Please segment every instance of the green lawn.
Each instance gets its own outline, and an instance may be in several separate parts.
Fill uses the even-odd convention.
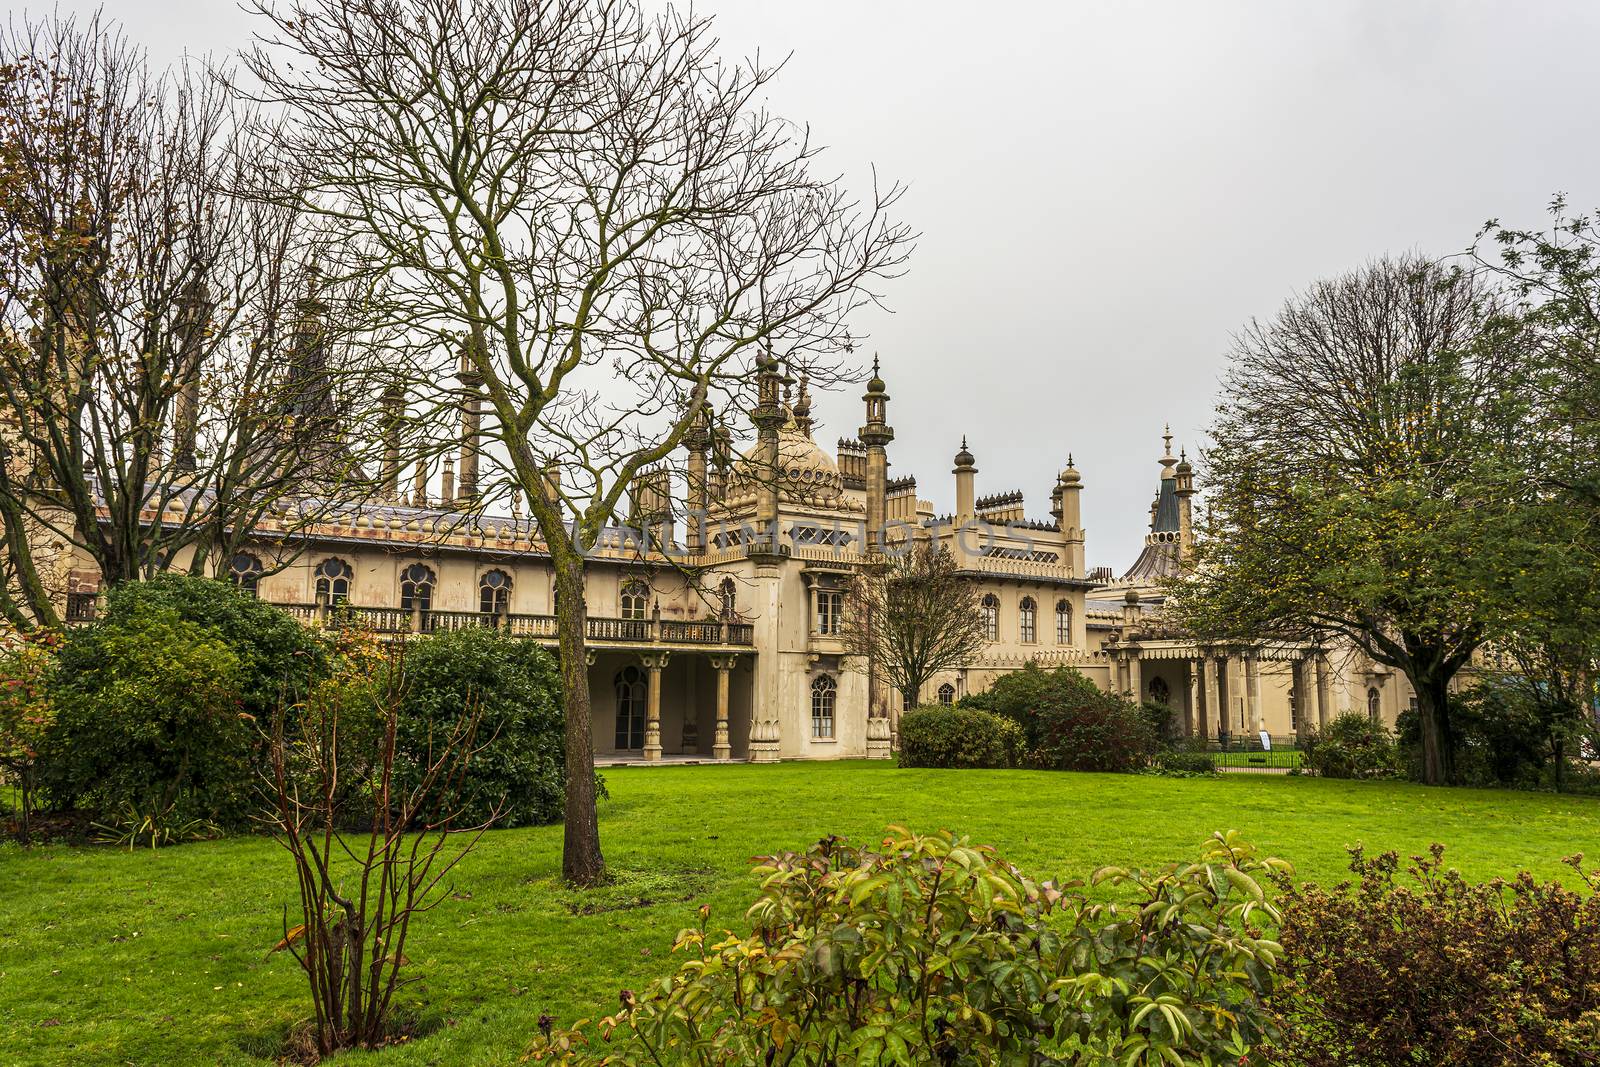
[[[1437,839],[1469,876],[1509,875],[1523,865],[1543,876],[1559,876],[1561,857],[1580,850],[1600,855],[1600,804],[1591,799],[1258,775],[1227,775],[1215,780],[1025,772],[909,771],[880,763],[618,769],[606,772],[613,799],[602,805],[602,834],[619,885],[590,894],[571,893],[558,884],[560,831],[557,827],[492,833],[456,873],[453,897],[421,922],[406,949],[422,979],[410,994],[442,1028],[412,1044],[354,1060],[398,1064],[502,1064],[516,1061],[541,1010],[563,1019],[612,1010],[619,988],[638,986],[671,965],[668,943],[700,902],[711,902],[715,921],[737,924],[753,888],[746,861],[767,850],[800,846],[830,831],[869,841],[889,821],[928,830],[946,826],[990,843],[1035,875],[1078,875],[1102,864],[1156,864],[1186,857],[1210,831],[1235,827],[1315,880],[1338,880],[1348,842],[1415,853]],[[268,840],[246,838],[133,854],[101,848],[0,849],[0,1063],[266,1063],[286,1026],[305,1015],[300,974],[286,954],[268,955],[292,891],[287,860]]]

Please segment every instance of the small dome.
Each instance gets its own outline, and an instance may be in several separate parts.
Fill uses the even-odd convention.
[[[963,436],[961,447],[956,455],[954,460],[957,466],[962,468],[971,467],[975,464],[975,458],[968,449],[967,438]]]
[[[779,430],[777,472],[780,496],[791,500],[810,499],[833,500],[843,495],[842,477],[834,460],[816,443],[792,415]],[[764,478],[758,443],[744,453],[735,465],[732,479],[735,487],[758,487]]]

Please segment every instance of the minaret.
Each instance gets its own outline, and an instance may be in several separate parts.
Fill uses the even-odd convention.
[[[400,500],[401,446],[401,434],[405,413],[405,393],[403,384],[397,380],[385,387],[383,394],[383,464],[381,474],[381,490],[383,500],[391,504]]]
[[[1081,578],[1085,576],[1085,535],[1081,525],[1080,495],[1082,488],[1081,476],[1069,454],[1066,467],[1059,476],[1058,489],[1060,496],[1060,515],[1057,526],[1063,534],[1071,576]]]
[[[683,438],[683,444],[688,453],[686,497],[687,510],[685,540],[687,549],[691,554],[705,551],[706,512],[708,507],[708,453],[712,440],[712,427],[709,405],[702,400]]]
[[[956,500],[955,522],[959,526],[975,519],[975,476],[977,472],[974,457],[968,449],[967,438],[963,436],[961,448],[955,457],[955,466],[952,472],[955,476]]]
[[[758,404],[749,414],[756,429],[761,460],[757,497],[756,522],[766,553],[776,554],[779,548],[777,524],[778,517],[779,431],[788,416],[780,399],[780,389],[785,379],[780,373],[778,360],[769,354],[757,357],[758,387]]]
[[[758,474],[756,520],[758,532],[745,551],[755,566],[749,594],[755,609],[755,647],[779,647],[786,609],[792,616],[797,607],[784,604],[782,575],[784,554],[778,538],[778,487],[780,431],[789,414],[779,397],[784,380],[777,359],[768,354],[756,357],[758,403],[749,414],[757,433]],[[759,656],[755,658],[752,696],[753,710],[748,749],[751,762],[777,761],[783,749],[785,709],[778,656]],[[800,721],[790,718],[796,732]]]
[[[483,377],[479,372],[474,358],[475,352],[469,350],[468,346],[482,344],[478,339],[474,338],[464,343],[459,356],[459,367],[457,377],[462,389],[460,420],[460,456],[459,479],[455,496],[458,501],[469,506],[475,501],[479,490],[479,454],[481,446],[481,410]]]
[[[451,506],[455,499],[455,486],[454,463],[453,458],[447,454],[443,460],[443,468],[441,476],[441,487],[440,494],[441,506],[447,508]]]
[[[414,474],[413,496],[410,504],[416,508],[426,508],[428,504],[428,470],[426,460],[418,458]]]
[[[1176,493],[1178,500],[1180,552],[1182,559],[1186,561],[1192,558],[1194,549],[1193,541],[1192,498],[1198,491],[1194,488],[1193,469],[1184,452],[1180,450],[1179,461],[1175,469]]]
[[[858,430],[858,438],[867,449],[866,494],[867,552],[874,555],[881,553],[886,521],[887,467],[886,445],[894,439],[894,431],[886,422],[886,409],[889,396],[880,374],[878,358],[875,354],[872,375],[863,398],[866,408],[866,423]]]

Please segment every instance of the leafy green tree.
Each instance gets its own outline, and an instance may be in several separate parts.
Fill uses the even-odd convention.
[[[1422,739],[1422,777],[1431,784],[1455,780],[1447,687],[1485,642],[1509,625],[1514,573],[1539,533],[1527,475],[1529,412],[1525,393],[1526,359],[1516,330],[1504,326],[1498,293],[1481,278],[1413,255],[1379,261],[1335,279],[1317,282],[1267,322],[1253,322],[1238,336],[1211,433],[1215,445],[1206,457],[1207,509],[1198,527],[1195,565],[1174,590],[1172,606],[1196,633],[1216,639],[1349,640],[1374,661],[1403,671],[1418,696]]]

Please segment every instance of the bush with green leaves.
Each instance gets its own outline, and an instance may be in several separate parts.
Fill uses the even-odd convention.
[[[1280,938],[1285,955],[1271,1003],[1282,1018],[1281,1062],[1310,1067],[1404,1067],[1424,1063],[1493,1067],[1504,1064],[1593,1065],[1600,1045],[1600,877],[1583,868],[1581,855],[1566,860],[1576,873],[1575,888],[1555,882],[1538,883],[1525,871],[1512,880],[1471,883],[1443,864],[1444,847],[1435,844],[1427,857],[1412,857],[1409,885],[1396,881],[1400,863],[1393,851],[1368,860],[1360,848],[1351,849],[1351,869],[1357,880],[1326,889],[1279,879]]]
[[[1206,752],[1180,747],[1173,747],[1159,751],[1152,757],[1151,768],[1155,773],[1173,777],[1186,777],[1209,776],[1217,774],[1214,757]]]
[[[1308,739],[1303,746],[1302,767],[1323,777],[1345,779],[1367,779],[1395,777],[1399,771],[1399,752],[1392,733],[1382,724],[1360,713],[1348,712],[1336,717],[1326,729]]]
[[[55,708],[51,697],[61,636],[55,631],[39,630],[30,633],[7,633],[0,641],[0,773],[0,780],[9,780],[17,789],[17,836],[27,844],[32,836],[31,818],[35,801],[37,767],[40,749],[55,720]]]
[[[1028,749],[1027,763],[1043,769],[1127,772],[1143,769],[1160,745],[1151,717],[1143,708],[1105,691],[1075,669],[1062,667],[1046,672],[1031,662],[1022,669],[1000,676],[986,692],[963,699],[962,706],[982,709],[1011,719],[1023,727]]]
[[[566,778],[561,685],[558,665],[551,654],[538,645],[483,628],[470,628],[414,640],[403,656],[404,683],[398,721],[396,782],[411,789],[424,772],[431,743],[450,732],[472,710],[479,714],[475,750],[463,781],[454,792],[458,825],[478,825],[499,808],[498,827],[511,827],[555,822],[562,818]]]
[[[227,831],[249,827],[260,770],[260,739],[251,722],[265,720],[288,692],[302,691],[329,671],[327,642],[285,612],[218,580],[170,574],[111,588],[100,620],[66,634],[50,697],[57,718],[40,750],[39,785],[52,807],[71,809],[119,833],[128,826],[212,824]]]
[[[1271,990],[1279,948],[1256,929],[1258,920],[1276,921],[1261,878],[1287,865],[1259,857],[1233,834],[1208,841],[1198,861],[1151,873],[1110,868],[1095,872],[1090,884],[1116,887],[1117,902],[1090,904],[1075,884],[1034,882],[992,851],[946,832],[925,836],[892,826],[879,850],[863,849],[830,836],[804,852],[768,857],[755,869],[763,884],[748,914],[750,933],[713,935],[704,906],[697,926],[680,933],[675,946],[689,958],[642,993],[623,990],[620,1011],[591,1028],[558,1029],[544,1019],[530,1054],[532,1061],[579,1065],[739,1065],[1116,1063],[1129,1066],[1175,1063],[1265,1064],[1257,1050],[1273,1033],[1264,1000]]]
[[[928,706],[914,709],[902,714],[899,730],[899,766],[926,768],[1011,768],[1019,765],[1025,746],[1022,728],[1011,719],[970,707]]]
[[[183,620],[198,625],[225,643],[238,659],[238,696],[246,712],[265,722],[287,692],[302,693],[311,680],[324,676],[329,668],[330,645],[326,640],[282,609],[243,592],[225,581],[174,574],[161,574],[147,581],[126,583],[112,588],[107,595],[102,622],[112,622],[132,611],[145,606],[172,610]]]
[[[52,807],[77,810],[90,819],[110,825],[145,820],[204,820],[235,829],[249,823],[256,777],[251,755],[255,733],[241,696],[245,671],[240,657],[217,632],[184,618],[172,607],[139,600],[125,605],[102,621],[70,632],[62,647],[51,695],[56,720],[40,746],[38,782]]]

